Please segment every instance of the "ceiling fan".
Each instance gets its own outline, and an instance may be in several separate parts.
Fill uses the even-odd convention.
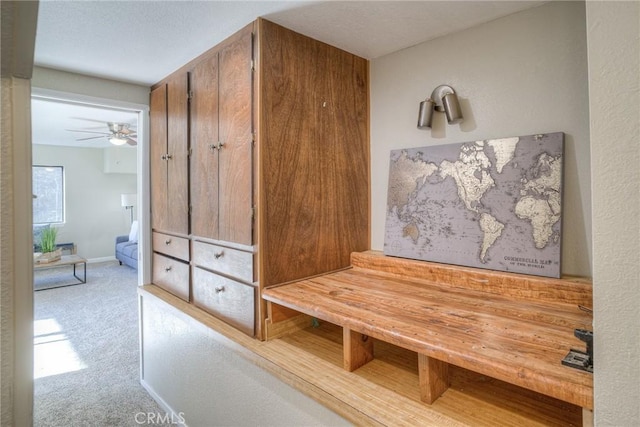
[[[109,132],[100,131],[77,129],[67,129],[68,131],[75,132],[84,133],[101,134],[98,136],[94,136],[76,139],[76,141],[83,141],[102,138],[106,138],[111,143],[115,145],[122,145],[127,144],[133,146],[137,146],[137,135],[135,130],[130,128],[132,126],[128,123],[105,122]],[[85,120],[96,121],[89,119],[82,119]]]

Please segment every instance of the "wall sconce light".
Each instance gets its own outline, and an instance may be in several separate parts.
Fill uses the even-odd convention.
[[[456,124],[463,121],[463,117],[459,102],[456,93],[450,86],[444,85],[440,85],[434,89],[430,97],[420,103],[417,128],[421,129],[430,128],[432,123],[433,111],[444,112],[449,124]]]
[[[130,210],[131,223],[133,223],[133,206],[135,205],[137,197],[137,194],[121,194],[121,206],[125,208],[127,210],[131,209]]]

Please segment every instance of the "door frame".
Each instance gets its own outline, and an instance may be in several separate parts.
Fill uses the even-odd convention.
[[[150,283],[151,262],[150,249],[151,245],[150,224],[150,197],[149,193],[150,185],[149,160],[149,105],[140,104],[117,100],[90,96],[80,94],[33,87],[31,91],[31,99],[42,99],[73,104],[94,106],[115,109],[126,110],[137,113],[138,124],[137,129],[137,196],[137,219],[139,223],[139,252],[140,259],[138,265],[138,286]]]

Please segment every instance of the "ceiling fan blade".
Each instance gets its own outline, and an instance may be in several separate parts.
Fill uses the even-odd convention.
[[[135,146],[137,145],[137,141],[129,137],[126,139],[127,144],[131,146]]]
[[[85,133],[90,133],[106,135],[110,135],[110,133],[108,132],[103,132],[84,130],[80,130],[68,129],[64,129],[67,131]]]
[[[105,125],[108,123],[104,120],[100,120],[87,118],[77,117],[68,117],[71,119],[75,119],[80,120],[93,122],[100,123]]]
[[[76,139],[76,141],[84,141],[94,139],[104,138],[107,136],[93,136],[95,137],[91,137]]]

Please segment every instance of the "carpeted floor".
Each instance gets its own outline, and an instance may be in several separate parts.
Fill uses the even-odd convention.
[[[34,291],[35,366],[34,407],[34,426],[112,426],[171,425],[149,421],[163,420],[165,414],[140,384],[138,313],[136,286],[137,271],[114,262],[87,264],[87,284]],[[73,278],[71,266],[68,271],[64,268],[38,271],[34,275],[35,286]]]

